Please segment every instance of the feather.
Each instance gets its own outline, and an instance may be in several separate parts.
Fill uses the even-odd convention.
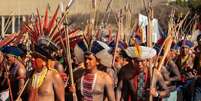
[[[37,41],[36,37],[36,33],[35,32],[30,26],[26,24],[24,27],[26,28],[28,33],[30,33],[30,35],[32,39],[32,41]]]
[[[62,36],[61,33],[64,33],[64,29],[62,29],[56,33],[52,39],[53,42],[57,42],[55,41],[58,40],[60,35],[61,36]]]
[[[135,47],[136,49],[134,53],[138,56],[141,56],[141,52],[142,53],[140,45],[137,44],[137,42],[135,42]]]
[[[64,20],[65,17],[63,16],[53,29],[50,34],[50,36],[49,34],[50,39],[54,39],[53,38],[55,34],[56,29],[59,29],[61,25]]]
[[[48,27],[48,8],[47,6],[45,13],[44,21],[43,26],[44,29],[47,29]]]
[[[47,29],[47,33],[51,33],[50,32],[54,25],[56,21],[57,15],[58,14],[59,6],[58,6],[49,24]]]
[[[34,29],[36,33],[35,32],[36,35],[37,40],[40,36],[38,35],[40,35],[38,23],[38,18],[37,20],[36,18],[35,23]]]
[[[43,34],[42,29],[41,23],[42,25],[41,21],[39,11],[37,7],[37,17],[39,26],[39,30],[40,34],[42,34]],[[41,35],[40,35],[40,36],[41,36]]]

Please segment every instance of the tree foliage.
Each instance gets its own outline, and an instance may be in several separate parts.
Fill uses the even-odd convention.
[[[201,0],[176,0],[176,3],[180,5],[185,7],[189,7],[191,10],[191,11],[200,15],[201,13]]]

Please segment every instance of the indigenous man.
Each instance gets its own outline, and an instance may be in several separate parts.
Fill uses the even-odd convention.
[[[57,71],[51,67],[48,67],[47,61],[46,59],[36,55],[35,58],[35,60],[33,62],[34,73],[31,79],[31,81],[29,87],[30,87],[29,90],[30,94],[29,97],[29,101],[60,101],[64,101],[64,83],[61,77]]]
[[[8,85],[7,78],[8,80],[7,76],[8,77],[6,74],[5,68],[7,68],[6,65],[6,60],[3,55],[4,55],[1,51],[0,54],[0,82],[1,80],[0,87],[0,100],[3,101],[9,100],[9,94]]]
[[[163,99],[163,101],[177,101],[177,95],[176,86],[178,85],[178,81],[180,81],[181,76],[179,70],[177,66],[173,60],[174,56],[174,53],[172,51],[174,50],[170,50],[165,60],[164,66],[162,67],[161,72],[161,73],[163,76],[167,85],[168,85],[168,87],[171,92],[169,97]]]
[[[160,98],[168,95],[169,93],[167,88],[159,72],[154,73],[154,75],[152,75],[156,77],[156,84],[160,83],[161,89],[159,92],[156,88],[157,87],[151,88],[150,87],[151,81],[150,76],[150,72],[148,67],[147,66],[147,59],[149,59],[153,57],[156,53],[156,52],[154,49],[146,47],[141,46],[139,47],[141,51],[137,51],[137,48],[130,47],[125,50],[128,56],[131,57],[132,60],[124,67],[120,70],[120,80],[118,90],[121,91],[121,95],[120,97],[116,97],[118,98],[117,101],[123,101],[121,100],[128,101],[148,101],[149,95],[151,95],[155,97],[159,97]],[[151,90],[148,90],[149,89]]]
[[[85,69],[84,73],[83,73],[80,81],[77,85],[77,90],[78,100],[81,101],[104,101],[105,96],[105,94],[109,101],[115,101],[114,90],[113,86],[113,82],[110,76],[107,74],[97,69],[97,65],[99,64],[98,60],[94,54],[95,53],[90,52],[86,52],[84,55],[84,59]],[[74,89],[73,91],[75,91]]]
[[[1,78],[4,75],[3,79],[1,83],[1,88],[3,88],[2,90],[4,89],[5,91],[5,87],[8,87],[8,83],[7,82],[8,78],[10,79],[10,87],[12,88],[10,88],[12,92],[12,96],[10,93],[10,97],[11,95],[15,101],[16,100],[21,90],[24,86],[25,81],[26,77],[26,71],[24,65],[17,59],[16,59],[14,55],[10,54],[3,55],[3,53],[1,53],[1,75],[2,73]],[[5,77],[6,75],[7,77]]]
[[[191,49],[193,45],[193,43],[187,40],[182,40],[181,42],[181,46],[180,55],[177,57],[176,62],[177,65],[181,73],[181,74],[184,79],[188,79],[194,76],[193,75],[192,73],[193,73],[192,69],[193,71],[193,66],[194,56],[192,52],[191,53]]]
[[[124,43],[121,41],[119,41],[118,46],[119,47],[115,47],[115,43],[114,41],[109,44],[109,45],[112,49],[111,51],[113,52],[111,52],[114,57],[115,54],[115,60],[113,65],[112,68],[108,68],[107,71],[108,74],[109,72],[109,76],[110,74],[114,82],[115,89],[116,89],[118,81],[118,75],[119,71],[124,64],[126,64],[126,62],[124,58],[123,57],[123,48],[124,50],[126,46],[125,43]],[[116,48],[116,50],[114,49]]]
[[[14,101],[16,98],[17,100],[18,95],[23,87],[24,87],[24,85],[26,77],[26,70],[24,66],[15,56],[11,54],[7,54],[6,56],[8,63],[8,64],[10,67],[8,69],[10,73],[11,83],[11,87]]]
[[[31,36],[36,36],[31,38],[30,38],[32,43],[31,45],[31,49],[33,53],[37,53],[41,55],[37,55],[33,56],[35,59],[34,64],[34,72],[32,78],[29,80],[31,81],[29,86],[31,89],[29,90],[30,94],[29,99],[31,101],[56,101],[54,100],[64,101],[64,83],[60,75],[56,70],[57,69],[63,71],[59,68],[63,66],[60,65],[60,67],[51,59],[57,59],[55,57],[55,56],[57,52],[61,49],[66,49],[62,43],[65,43],[63,39],[65,39],[64,32],[61,30],[66,29],[62,25],[63,21],[59,22],[61,23],[55,26],[58,13],[59,8],[58,7],[54,13],[55,16],[50,19],[52,20],[43,20],[45,21],[38,20],[40,25],[38,26],[35,22],[34,26],[29,25],[31,24],[26,24],[25,28],[27,33]],[[48,9],[46,9],[46,13],[45,14],[44,19],[47,19],[49,15],[47,14]],[[40,16],[38,16],[34,19],[40,19]],[[35,30],[36,27],[40,29],[40,31]],[[55,30],[55,29],[59,29],[60,30]],[[52,60],[48,61],[48,59]]]
[[[191,50],[192,46],[193,48],[193,43],[191,41],[187,40],[182,40],[181,43],[181,48],[180,53],[177,58],[176,61],[176,63],[178,67],[181,74],[182,85],[179,90],[178,95],[179,95],[178,100],[181,101],[184,99],[188,101],[192,100],[191,99],[192,94],[192,90],[188,90],[190,89],[194,89],[192,87],[194,81],[193,79],[195,75],[194,76],[193,63],[194,59],[194,55]]]

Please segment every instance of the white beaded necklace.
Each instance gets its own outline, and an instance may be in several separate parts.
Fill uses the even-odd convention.
[[[97,73],[94,74],[94,79],[92,84],[92,88],[90,92],[93,92],[95,85],[97,77]],[[83,84],[84,76],[82,76],[81,79],[81,94],[84,95],[83,88]],[[84,72],[84,74],[85,74],[85,73]]]

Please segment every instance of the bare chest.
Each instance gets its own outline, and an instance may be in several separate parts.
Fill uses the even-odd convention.
[[[53,89],[53,85],[52,81],[50,77],[46,77],[43,82],[41,86],[39,87],[38,92],[39,95],[53,95],[54,93]]]

